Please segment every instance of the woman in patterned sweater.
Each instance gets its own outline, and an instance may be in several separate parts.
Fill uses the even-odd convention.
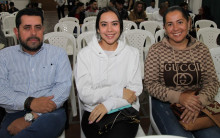
[[[183,122],[188,123],[196,120],[201,109],[208,104],[213,101],[219,87],[219,84],[211,56],[208,48],[202,43],[201,43],[192,37],[188,35],[188,32],[190,23],[186,12],[181,8],[176,6],[174,7],[170,7],[165,13],[163,18],[164,28],[167,35],[162,41],[153,45],[149,51],[145,66],[145,86],[152,97],[153,116],[159,129],[162,134],[177,135],[187,137],[208,137],[211,133],[213,137],[220,137],[220,130],[217,126],[192,132],[184,130],[170,108],[170,103],[178,103],[182,105],[184,109],[184,113],[181,116]],[[199,89],[199,94],[196,96],[191,93],[182,93],[185,91],[192,90],[194,91]]]

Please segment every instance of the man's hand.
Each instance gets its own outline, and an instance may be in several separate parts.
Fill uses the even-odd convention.
[[[51,112],[56,109],[56,104],[51,100],[55,97],[54,96],[50,96],[48,97],[44,97],[34,98],[32,102],[31,103],[30,107],[32,110],[33,111],[39,113],[46,113]]]
[[[19,118],[15,120],[9,125],[7,129],[11,135],[15,135],[19,133],[21,131],[31,125],[30,124],[30,123],[25,121],[24,118],[25,117],[20,117],[22,118]]]
[[[194,92],[184,92],[182,93],[181,94],[179,100],[180,104],[182,105],[193,112],[196,111],[200,111],[203,107],[200,101],[199,102],[199,97],[195,95],[194,96]]]
[[[131,104],[137,100],[137,98],[134,91],[132,91],[128,89],[124,88],[123,91],[123,99],[127,100],[130,104]]]
[[[89,124],[92,124],[96,119],[96,122],[99,122],[107,112],[107,110],[103,104],[100,104],[96,106],[91,113],[89,117]]]

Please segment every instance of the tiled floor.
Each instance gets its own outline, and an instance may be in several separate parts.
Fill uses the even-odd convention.
[[[140,108],[141,122],[141,126],[146,134],[147,134],[149,126],[149,113],[148,98],[147,94],[143,92],[139,98],[140,98],[140,103],[141,107]],[[80,125],[79,116],[75,117],[69,117],[69,128],[65,130],[66,134],[66,138],[80,138]],[[56,11],[45,11],[44,14],[45,19],[44,23],[45,29],[45,33],[47,33],[52,32],[55,25],[58,21],[58,19]],[[71,57],[70,59],[72,59]]]

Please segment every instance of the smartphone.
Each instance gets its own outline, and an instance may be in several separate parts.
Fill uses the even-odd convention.
[[[113,109],[106,114],[110,114],[121,110],[127,108],[132,107],[130,103],[129,105],[124,106],[114,109]]]

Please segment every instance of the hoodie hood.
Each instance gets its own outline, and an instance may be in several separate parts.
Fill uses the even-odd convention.
[[[104,51],[101,47],[98,42],[100,41],[97,39],[97,35],[94,35],[92,39],[89,43],[88,45],[97,56],[102,57],[107,57],[106,53]],[[119,55],[121,52],[125,47],[125,45],[124,41],[118,40],[118,45],[116,49],[112,55],[110,57]]]

